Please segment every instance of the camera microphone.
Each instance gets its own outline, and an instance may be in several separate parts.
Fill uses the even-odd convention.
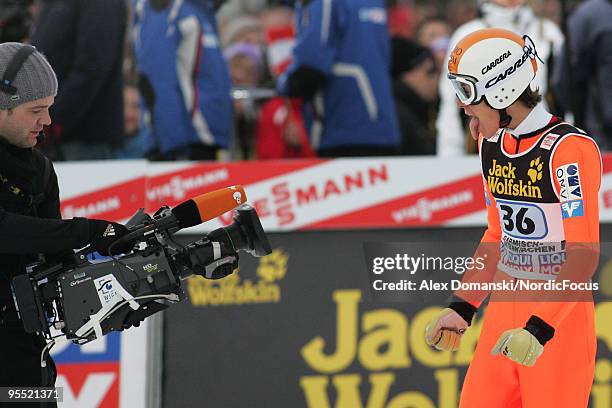
[[[235,208],[239,205],[245,203],[247,199],[244,189],[241,185],[237,185],[217,190],[197,196],[181,203],[159,218],[155,219],[148,223],[134,227],[129,233],[121,238],[117,242],[123,243],[137,240],[150,233],[156,230],[169,230],[175,228],[180,229],[187,228],[198,225],[215,218]]]
[[[241,185],[237,185],[217,190],[197,196],[178,205],[171,210],[172,214],[177,218],[179,228],[187,228],[198,225],[215,218],[233,209],[237,206],[243,204],[247,201],[246,193]]]

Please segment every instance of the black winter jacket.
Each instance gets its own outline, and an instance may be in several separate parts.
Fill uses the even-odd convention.
[[[415,92],[405,84],[398,79],[393,82],[393,89],[396,109],[401,136],[401,155],[435,155],[436,151],[436,140],[433,128],[433,115],[435,111],[435,104],[429,103],[424,100]]]
[[[25,266],[38,259],[38,254],[42,253],[51,258],[60,256],[70,249],[83,247],[89,243],[89,228],[87,220],[83,218],[75,218],[71,220],[61,220],[58,181],[50,160],[48,183],[44,185],[45,168],[47,159],[36,149],[19,148],[9,144],[0,138],[0,306],[6,306],[10,309],[14,309],[10,285],[10,279],[17,274],[25,273]]]
[[[124,41],[127,16],[126,2],[122,0],[43,0],[41,12],[32,37],[32,42],[47,58],[56,72],[59,83],[58,94],[50,113],[55,125],[52,129],[59,129],[58,134],[60,142],[103,143],[117,145],[123,137],[123,85],[122,72]]]

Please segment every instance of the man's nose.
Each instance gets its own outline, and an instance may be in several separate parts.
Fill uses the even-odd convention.
[[[47,110],[41,119],[41,124],[48,126],[52,123],[52,121],[50,117],[49,111]]]

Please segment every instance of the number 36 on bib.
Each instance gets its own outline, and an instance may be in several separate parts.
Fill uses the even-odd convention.
[[[499,212],[501,225],[505,234],[514,238],[538,240],[559,238],[550,236],[551,229],[554,231],[560,231],[562,227],[562,220],[560,214],[558,203],[533,203],[502,200],[497,199],[497,207]]]

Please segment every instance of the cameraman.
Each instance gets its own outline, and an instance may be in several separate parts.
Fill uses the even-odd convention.
[[[128,231],[123,225],[107,221],[76,218],[61,221],[58,182],[51,162],[33,147],[43,140],[42,128],[51,124],[49,109],[53,103],[58,87],[56,75],[44,56],[32,46],[16,43],[2,43],[0,47],[0,368],[0,386],[54,386],[56,374],[51,357],[47,359],[47,369],[41,369],[41,353],[46,343],[42,335],[26,333],[17,314],[11,291],[11,277],[25,273],[26,265],[40,260],[43,253],[46,260],[70,259],[74,248],[81,248],[89,244],[103,254],[107,253],[111,243],[125,235]],[[131,249],[123,247],[117,251],[122,252]]]

